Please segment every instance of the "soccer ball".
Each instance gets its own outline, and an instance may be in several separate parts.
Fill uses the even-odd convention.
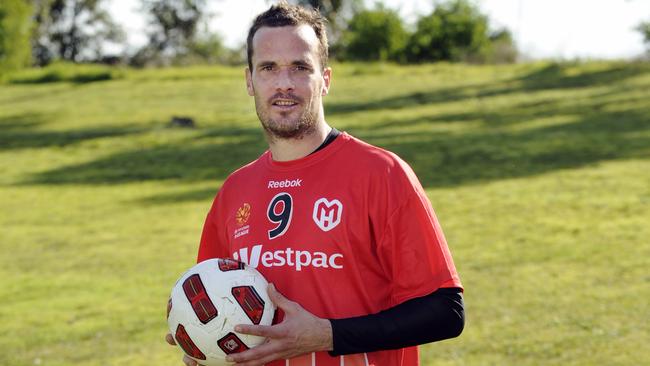
[[[202,365],[211,366],[227,365],[225,355],[241,352],[263,342],[265,338],[237,333],[232,329],[237,324],[271,325],[276,307],[269,298],[267,292],[268,282],[257,270],[243,263],[230,259],[211,259],[199,263],[183,274],[173,287],[167,308],[167,319],[170,331],[176,342],[187,355]]]

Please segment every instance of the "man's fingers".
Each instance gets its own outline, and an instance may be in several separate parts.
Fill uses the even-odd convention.
[[[266,356],[256,359],[250,361],[246,361],[238,362],[235,364],[238,366],[255,366],[264,365],[283,358],[281,355],[276,354],[272,354],[267,356]]]
[[[275,287],[272,283],[267,286],[267,292],[269,296],[273,303],[274,303],[281,309],[286,313],[291,311],[297,305],[295,302],[291,301],[282,295]]]
[[[172,345],[176,345],[176,343],[173,337],[170,333],[167,333],[165,337],[165,341],[166,340],[168,344]]]
[[[197,366],[198,364],[198,363],[186,355],[184,355],[183,358],[183,362],[184,362],[186,366]]]
[[[279,346],[270,342],[266,342],[243,352],[239,353],[232,354],[227,356],[226,359],[228,361],[240,363],[244,363],[252,361],[256,364],[262,364],[278,359]]]
[[[272,326],[252,325],[240,324],[235,327],[235,331],[239,333],[247,334],[252,335],[269,338],[276,338],[284,335],[284,333],[281,329],[277,329],[281,326],[279,325]]]

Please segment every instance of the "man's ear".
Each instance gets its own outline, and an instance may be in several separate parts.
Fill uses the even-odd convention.
[[[332,70],[330,67],[328,67],[324,69],[323,74],[323,78],[324,82],[321,94],[323,96],[327,95],[331,84]]]
[[[246,68],[245,70],[245,74],[247,90],[249,96],[254,96],[254,89],[252,81],[252,76],[251,72],[249,68]]]

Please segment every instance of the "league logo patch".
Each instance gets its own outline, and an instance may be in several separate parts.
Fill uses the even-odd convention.
[[[248,222],[250,215],[251,211],[251,207],[249,203],[245,203],[237,210],[236,215],[236,221],[239,226],[241,226]]]
[[[321,198],[314,203],[313,217],[314,221],[320,229],[326,232],[335,228],[341,221],[343,206],[339,200],[335,199],[330,201],[325,198]]]

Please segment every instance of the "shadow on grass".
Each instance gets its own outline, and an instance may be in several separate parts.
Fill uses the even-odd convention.
[[[102,72],[90,74],[83,74],[68,76],[63,76],[55,72],[51,72],[31,78],[17,78],[11,81],[12,84],[40,84],[62,82],[70,82],[76,84],[85,84],[95,82],[112,80],[115,78],[111,72]]]
[[[607,160],[650,157],[650,125],[647,121],[648,109],[622,112],[585,115],[563,124],[505,132],[489,128],[470,133],[456,134],[452,133],[394,132],[383,129],[354,127],[349,132],[367,141],[397,153],[412,166],[425,187],[445,187],[536,175],[560,169],[577,168]],[[224,143],[180,144],[126,152],[84,164],[57,169],[37,175],[28,183],[49,184],[111,184],[153,180],[216,181],[224,179],[233,171],[258,157],[267,148],[261,133],[257,128],[224,131],[210,130],[205,135],[227,137]],[[137,202],[147,204],[166,204],[175,202],[204,200],[213,198],[216,188],[173,193],[149,197]]]
[[[616,122],[616,115],[630,112],[634,113],[634,108],[624,112],[607,112],[608,109],[617,108],[620,103],[647,105],[646,109],[650,108],[647,97],[643,96],[616,98],[616,94],[622,95],[624,91],[613,93],[608,91],[603,93],[577,97],[573,95],[570,99],[563,95],[542,99],[542,98],[497,109],[493,108],[487,109],[473,108],[466,112],[419,116],[415,118],[400,118],[384,119],[373,124],[373,129],[409,127],[413,125],[446,123],[479,122],[483,128],[497,128],[515,125],[520,125],[524,128],[532,121],[539,119],[563,117],[592,119],[599,119],[604,115],[612,115],[612,123],[598,127],[608,127],[615,132],[621,128]],[[351,128],[365,129],[366,125],[357,124],[347,124]],[[644,125],[642,118],[639,124]],[[642,107],[639,113],[643,113]]]
[[[87,163],[59,168],[36,175],[24,183],[31,184],[113,184],[157,180],[173,180],[192,181],[224,179],[229,173],[259,156],[267,148],[261,132],[258,128],[238,128],[234,129],[210,129],[196,141],[185,143],[179,143],[122,152]],[[215,143],[209,139],[216,136],[224,137],[225,142]]]
[[[215,185],[215,187],[205,189],[184,191],[185,192],[177,192],[155,195],[139,199],[134,202],[147,205],[154,205],[175,204],[181,202],[204,202],[214,198],[219,188]]]
[[[471,97],[468,91],[470,87],[460,88],[438,89],[432,92],[416,92],[394,97],[371,101],[363,102],[344,102],[325,104],[325,115],[334,115],[365,111],[388,109],[403,109],[422,105],[444,103],[462,100]],[[480,84],[471,88],[481,87]]]
[[[564,124],[504,132],[496,129],[485,128],[478,132],[461,134],[412,132],[402,133],[387,133],[381,130],[357,129],[352,132],[370,142],[397,153],[412,166],[425,187],[441,187],[484,182],[495,180],[531,176],[560,169],[577,168],[607,160],[638,158],[650,158],[650,123],[646,122],[650,110],[637,110],[614,113],[605,113],[582,116]]]
[[[520,78],[523,84],[523,90],[536,90],[562,88],[571,88],[590,87],[600,85],[606,85],[624,80],[650,71],[647,65],[639,63],[627,63],[616,65],[612,65],[603,69],[589,70],[574,74],[570,73],[571,65],[569,64],[552,63],[544,67],[535,70]]]
[[[41,84],[63,82],[68,82],[76,84],[84,84],[112,80],[117,79],[122,77],[122,71],[114,67],[104,65],[92,64],[77,65],[71,64],[55,64],[42,68],[33,68],[20,71],[9,77],[9,82],[13,84]]]
[[[552,89],[564,89],[590,87],[601,85],[608,85],[615,82],[619,82],[631,77],[650,72],[648,65],[633,63],[612,66],[602,69],[585,71],[575,74],[569,73],[572,65],[553,63],[546,66],[538,68],[520,77],[510,80],[504,80],[488,83],[466,85],[461,87],[440,88],[424,92],[415,92],[383,99],[359,102],[348,102],[332,103],[325,106],[326,115],[333,115],[364,111],[388,109],[401,109],[423,105],[456,102],[472,98],[484,98],[505,95],[527,91],[538,91]]]
[[[45,123],[45,119],[43,114],[37,113],[26,113],[22,114],[0,117],[0,139],[4,139],[4,135],[8,132],[23,130],[29,130],[41,125]]]
[[[4,117],[0,117],[0,151],[19,149],[53,147],[58,146],[62,147],[93,139],[124,136],[141,132],[143,130],[132,127],[116,126],[108,126],[61,131],[35,130],[38,126],[44,124],[45,116],[38,114],[31,113]]]

